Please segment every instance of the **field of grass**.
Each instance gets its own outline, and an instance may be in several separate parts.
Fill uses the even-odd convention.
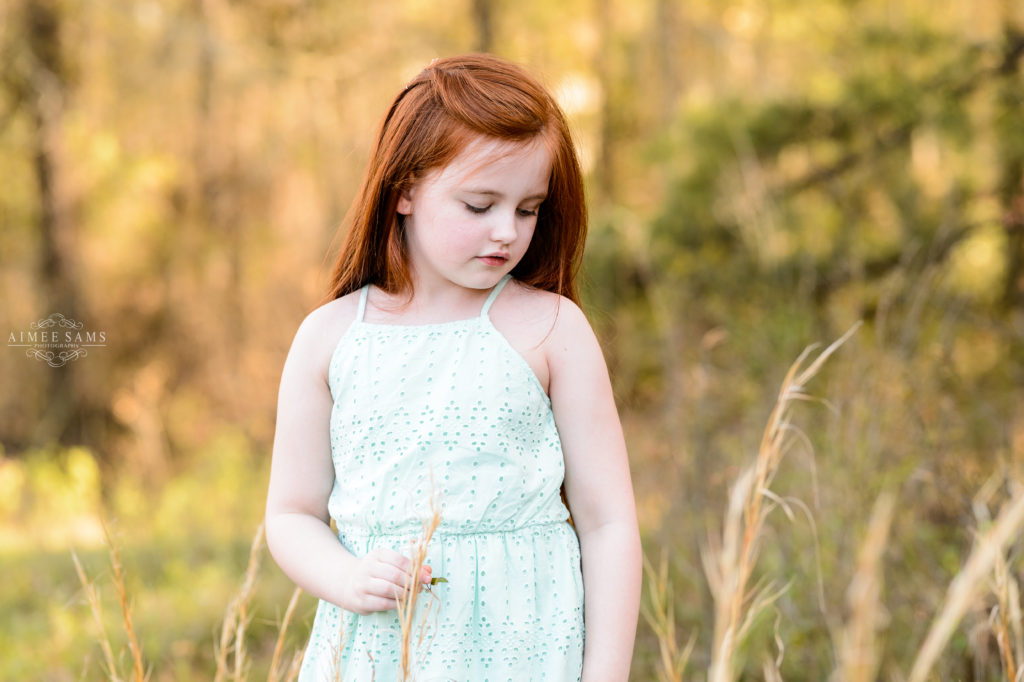
[[[227,433],[215,440],[196,462],[158,490],[148,491],[140,481],[122,479],[104,498],[100,489],[100,473],[93,455],[82,449],[34,454],[22,460],[6,459],[0,462],[0,480],[6,494],[0,557],[5,578],[0,587],[0,679],[35,680],[132,679],[133,662],[109,549],[118,548],[125,592],[145,671],[151,680],[214,679],[225,617],[245,582],[252,540],[260,524],[265,488],[266,469],[247,448],[242,436]],[[267,679],[277,637],[294,586],[276,567],[260,544],[254,554],[260,563],[245,615],[246,670],[252,679]],[[284,646],[287,654],[302,646],[310,628],[315,602],[300,598]],[[76,569],[73,553],[97,595],[102,631]],[[108,638],[116,670],[111,675],[101,642]],[[104,538],[103,522],[108,522],[112,544]]]
[[[643,610],[633,669],[635,680],[908,680],[1019,680],[1024,653],[1019,585],[1019,539],[1024,520],[1024,489],[1013,445],[984,460],[967,449],[973,418],[953,398],[941,401],[940,374],[917,371],[928,358],[887,354],[862,327],[839,348],[813,349],[773,386],[751,390],[731,406],[745,414],[731,428],[709,432],[720,415],[707,412],[678,431],[682,440],[666,441],[665,422],[646,412],[625,410],[647,561]],[[286,617],[294,587],[272,563],[258,534],[268,461],[242,434],[226,429],[177,473],[159,486],[121,476],[104,487],[96,456],[81,447],[0,459],[0,547],[5,579],[0,587],[0,679],[285,679],[310,630],[315,602],[303,594]],[[727,370],[718,367],[719,376],[687,387],[712,398]],[[728,460],[711,464],[694,450],[701,443],[709,453],[732,452]],[[731,404],[715,396],[721,414]]]

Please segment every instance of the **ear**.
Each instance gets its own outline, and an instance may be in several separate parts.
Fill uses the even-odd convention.
[[[413,192],[411,188],[402,190],[399,196],[396,209],[398,214],[405,215],[410,215],[412,212],[412,196]]]

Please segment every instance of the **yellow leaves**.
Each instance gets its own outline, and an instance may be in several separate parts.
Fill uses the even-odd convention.
[[[0,457],[0,522],[6,522],[19,509],[24,492],[27,477],[22,463],[7,457]]]
[[[947,283],[955,291],[985,301],[992,301],[1001,293],[1000,286],[1005,273],[1007,248],[1005,231],[998,224],[990,223],[977,229],[957,246],[951,255]]]

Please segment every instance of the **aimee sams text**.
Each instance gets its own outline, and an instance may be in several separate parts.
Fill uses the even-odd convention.
[[[68,330],[62,331],[52,330],[54,331],[31,331],[11,332],[8,341],[8,345],[49,344],[105,344],[106,338],[105,331],[72,331]]]

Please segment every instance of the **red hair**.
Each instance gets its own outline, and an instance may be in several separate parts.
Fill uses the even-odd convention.
[[[490,55],[472,54],[435,60],[399,92],[383,120],[362,184],[345,219],[349,228],[343,240],[323,303],[333,300],[371,283],[390,293],[411,292],[412,284],[404,235],[397,211],[398,197],[429,171],[447,165],[473,140],[481,136],[509,142],[527,142],[541,136],[553,159],[548,189],[529,248],[511,274],[526,285],[560,294],[579,303],[575,281],[581,261],[587,221],[582,175],[565,116],[551,95],[520,66]]]

